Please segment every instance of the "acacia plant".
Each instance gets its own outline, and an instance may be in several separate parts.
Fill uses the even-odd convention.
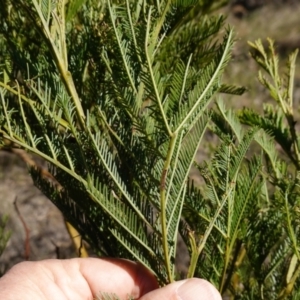
[[[249,150],[254,141],[265,141],[266,134],[256,126],[243,127],[234,112],[225,108],[220,98],[213,110],[211,104],[219,92],[240,94],[244,89],[222,84],[222,73],[229,59],[233,40],[232,30],[224,25],[224,18],[212,13],[223,1],[167,0],[163,1],[129,0],[118,1],[72,0],[67,1],[5,0],[0,18],[1,68],[0,95],[0,142],[3,149],[23,149],[42,158],[49,163],[47,172],[36,166],[29,168],[35,183],[63,213],[65,217],[91,245],[99,255],[132,259],[140,262],[155,274],[161,286],[171,282],[180,276],[188,278],[196,276],[210,280],[221,292],[237,299],[255,299],[269,295],[268,299],[289,295],[283,283],[274,288],[258,273],[263,264],[254,266],[251,259],[261,242],[257,236],[262,232],[255,222],[258,212],[266,207],[271,192],[263,166],[265,162],[264,153],[270,148],[264,147],[261,155],[250,154]],[[199,189],[189,177],[199,147],[208,128],[219,137],[220,144],[209,162],[196,163],[205,184]],[[186,246],[190,260],[186,273],[180,275],[176,270],[177,241],[180,234]],[[286,233],[286,238],[293,237],[293,249],[287,243],[288,255],[299,251],[296,230]],[[273,261],[272,239],[265,246]],[[284,251],[282,262],[290,258]],[[276,282],[284,278],[277,273]],[[292,222],[285,228],[294,228]],[[286,220],[293,220],[286,215]]]

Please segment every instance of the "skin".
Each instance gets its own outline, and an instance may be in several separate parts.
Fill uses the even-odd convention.
[[[127,300],[130,294],[135,299],[148,300],[221,300],[221,296],[211,284],[204,280],[195,278],[176,282],[159,289],[155,278],[153,274],[140,264],[126,260],[118,259],[76,258],[65,260],[45,260],[37,262],[24,262],[16,265],[5,275],[0,280],[0,299],[13,300],[91,300],[95,298],[101,292],[117,294],[121,300]]]

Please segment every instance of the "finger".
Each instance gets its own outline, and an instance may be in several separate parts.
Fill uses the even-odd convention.
[[[222,300],[221,296],[214,286],[204,279],[192,278],[193,279],[184,280],[173,283],[166,286],[160,289],[155,290],[151,292],[140,298],[140,300]]]
[[[126,260],[116,259],[80,258],[60,260],[53,259],[36,262],[25,262],[18,264],[14,267],[0,280],[5,285],[7,292],[1,291],[5,296],[10,290],[20,294],[20,288],[23,295],[25,290],[29,291],[27,298],[25,292],[24,299],[33,299],[30,295],[36,295],[36,299],[92,299],[102,292],[107,293],[113,293],[117,295],[122,299],[127,299],[131,296],[138,298],[152,290],[159,287],[153,274],[140,264]],[[12,292],[12,297],[8,299],[14,299]]]
[[[158,288],[158,285],[154,275],[142,265],[128,260],[118,259],[105,259],[87,258],[77,259],[79,265],[81,274],[82,274],[88,283],[93,296],[97,295],[101,292],[109,293],[113,293],[117,295],[122,299],[128,299],[129,295],[136,299],[153,290]]]

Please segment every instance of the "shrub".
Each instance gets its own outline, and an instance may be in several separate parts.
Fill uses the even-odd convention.
[[[260,80],[271,92],[278,104],[265,110],[266,117],[249,110],[238,113],[226,108],[219,97],[214,106],[210,105],[219,93],[240,94],[245,89],[222,84],[222,73],[229,59],[233,40],[232,29],[225,28],[223,16],[215,16],[212,12],[222,1],[146,1],[106,1],[82,0],[66,1],[6,0],[1,15],[1,37],[2,79],[0,83],[0,139],[2,148],[19,148],[42,157],[48,162],[48,172],[44,172],[37,166],[31,168],[31,174],[35,183],[63,213],[65,217],[93,247],[99,255],[128,258],[139,261],[156,275],[161,285],[174,281],[179,275],[176,271],[177,238],[180,234],[188,249],[190,261],[185,277],[201,276],[212,282],[222,294],[238,299],[282,299],[289,296],[297,300],[298,275],[300,271],[299,258],[298,142],[291,107],[292,84],[295,55],[290,58],[288,84],[286,90],[276,69],[277,58],[273,50],[269,58],[259,43],[253,44],[257,61],[265,68],[274,81],[274,86],[260,74]],[[196,164],[195,157],[208,128],[218,136],[220,142],[210,160]],[[198,188],[189,177],[191,168],[195,163],[206,184]],[[284,158],[279,158],[273,141],[278,141],[295,167],[291,171]],[[261,147],[258,153],[249,150],[255,142]]]

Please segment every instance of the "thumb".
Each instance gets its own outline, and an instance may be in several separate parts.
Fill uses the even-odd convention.
[[[215,287],[207,281],[203,279],[194,278],[175,282],[164,287],[150,292],[139,299],[141,300],[201,300],[222,300],[221,296]]]

